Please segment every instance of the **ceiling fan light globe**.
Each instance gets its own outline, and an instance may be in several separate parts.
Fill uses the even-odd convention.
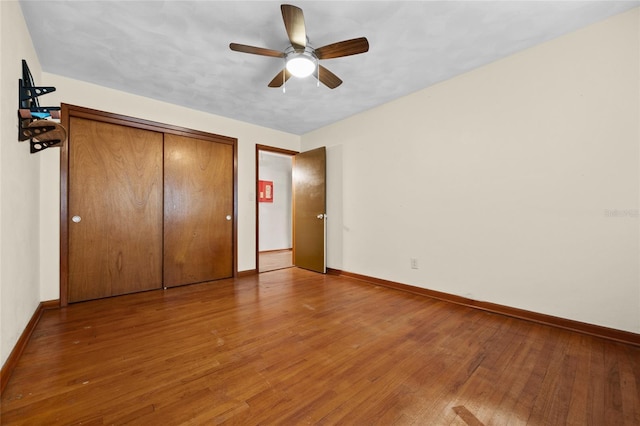
[[[315,61],[311,58],[307,56],[303,55],[300,55],[287,59],[286,68],[293,76],[301,78],[308,77],[315,71],[316,67]]]

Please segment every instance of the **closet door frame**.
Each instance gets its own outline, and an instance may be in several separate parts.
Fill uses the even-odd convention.
[[[229,144],[233,146],[233,235],[232,239],[233,277],[237,277],[237,235],[238,207],[237,174],[238,156],[237,139],[219,135],[127,116],[63,103],[61,107],[61,124],[68,130],[71,117],[76,117],[164,133],[174,134],[213,142]],[[69,139],[61,145],[60,162],[60,307],[68,306],[69,272],[69,211],[68,207],[69,197]]]

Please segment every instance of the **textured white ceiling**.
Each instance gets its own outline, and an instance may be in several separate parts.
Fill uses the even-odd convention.
[[[316,47],[361,36],[369,38],[370,50],[365,54],[321,61],[345,82],[333,91],[311,79],[290,79],[285,90],[268,88],[267,84],[283,67],[282,59],[232,52],[227,45],[231,42],[282,50],[289,45],[281,15],[279,1],[37,1],[21,0],[21,6],[39,58],[44,71],[296,134],[302,134],[408,94],[639,5],[640,1],[299,1],[290,3],[303,8],[309,40]]]

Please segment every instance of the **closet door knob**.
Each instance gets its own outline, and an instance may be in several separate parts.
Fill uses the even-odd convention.
[[[80,220],[82,220],[80,216],[76,215],[72,217],[72,220],[74,223],[78,223],[82,221]]]
[[[233,218],[232,217],[231,215],[227,215],[226,218],[227,221],[229,221]]]

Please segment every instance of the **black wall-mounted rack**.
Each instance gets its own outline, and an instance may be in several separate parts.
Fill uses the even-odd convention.
[[[62,125],[50,119],[60,119],[60,107],[43,107],[39,105],[38,97],[45,94],[55,91],[55,87],[47,87],[35,86],[32,76],[26,61],[22,59],[22,70],[23,78],[19,80],[19,93],[18,108],[19,130],[18,137],[19,141],[30,140],[31,153],[39,152],[49,147],[58,145],[66,139],[66,131]]]

